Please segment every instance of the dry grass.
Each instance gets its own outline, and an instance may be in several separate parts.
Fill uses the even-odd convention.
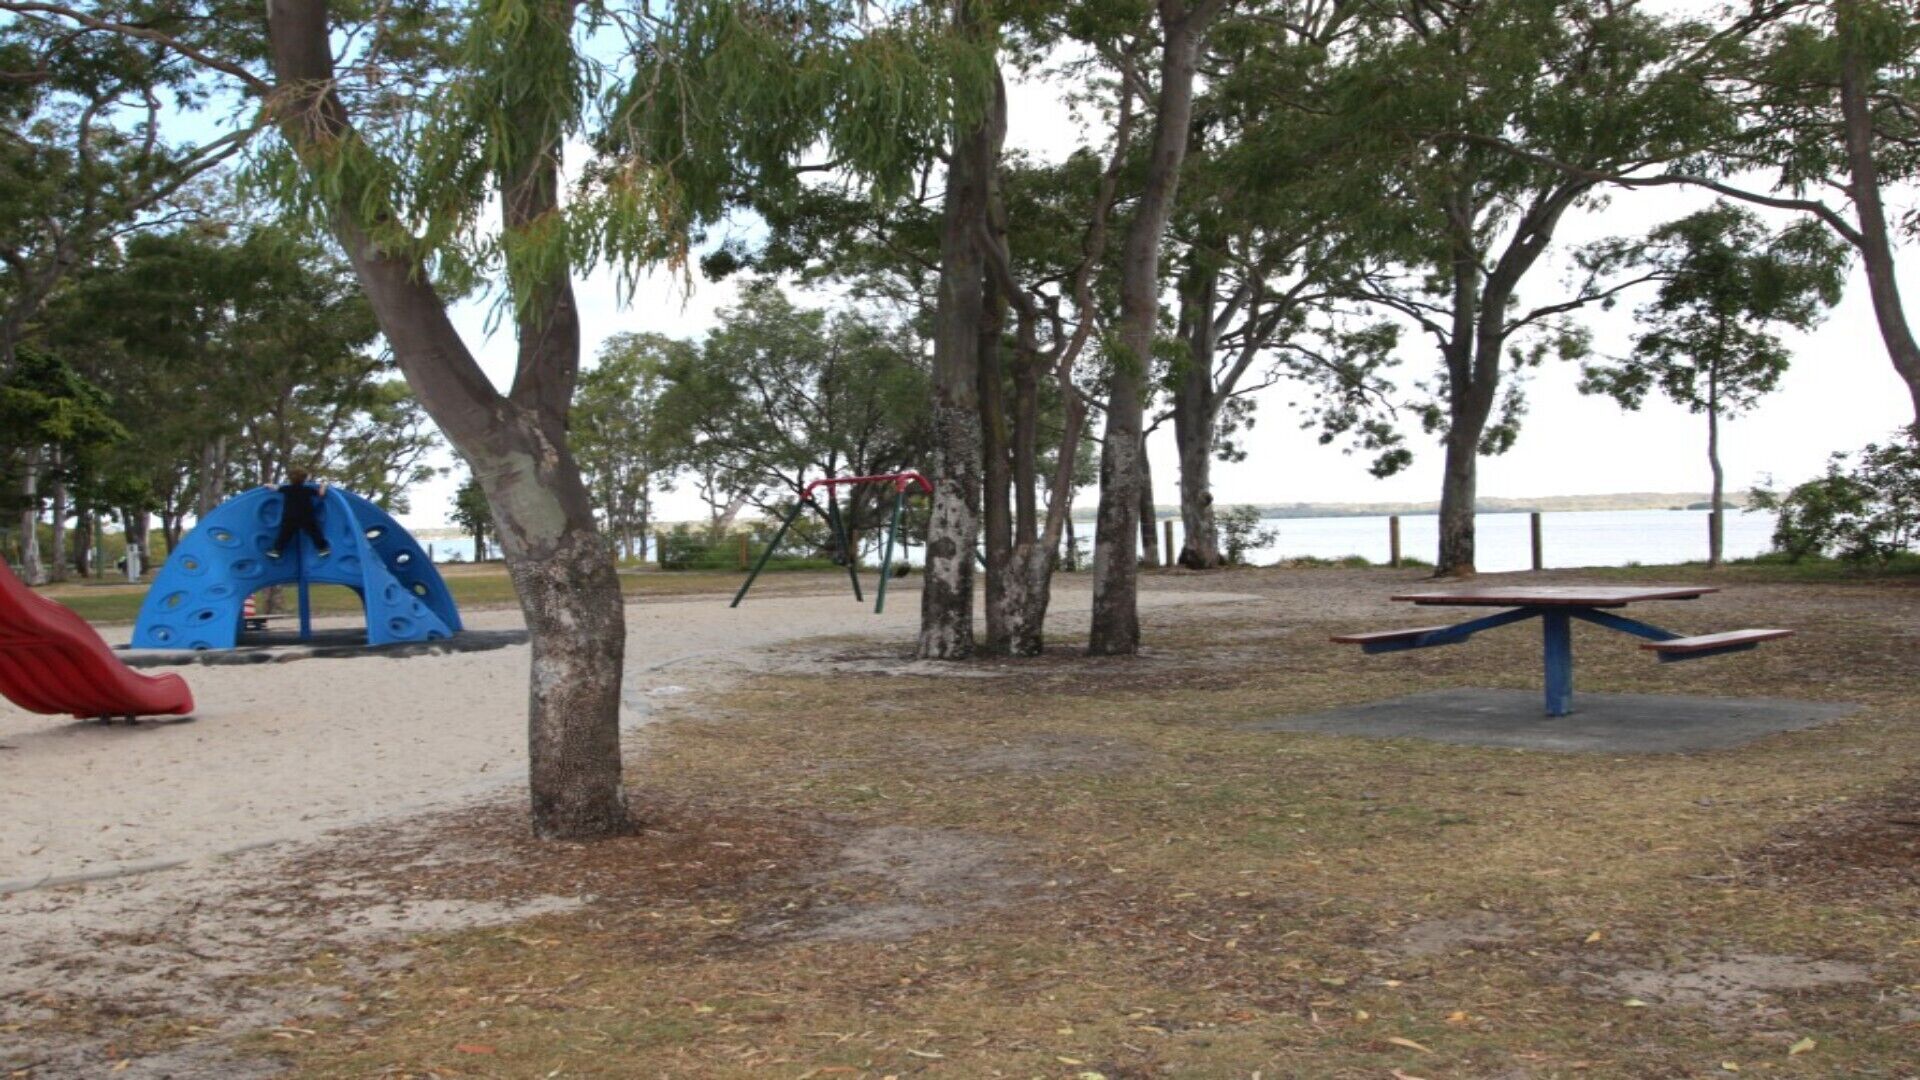
[[[129,624],[135,621],[149,586],[107,581],[99,582],[68,582],[46,587],[42,593],[65,604],[90,621],[102,625]],[[653,597],[732,594],[744,578],[744,574],[718,571],[674,571],[643,570],[622,572],[619,581],[628,600]],[[503,565],[442,564],[439,568],[461,610],[474,611],[517,607],[517,598]],[[765,574],[754,586],[754,595],[823,592],[846,588],[844,574],[806,571]],[[358,596],[344,587],[322,586],[313,590],[313,611],[319,615],[353,615],[362,611]]]
[[[1753,586],[1660,620],[1682,630],[1785,624],[1804,634],[1775,648],[1691,665],[1660,666],[1616,637],[1579,629],[1582,689],[1843,699],[1864,706],[1850,719],[1728,751],[1680,756],[1563,755],[1248,731],[1261,718],[1447,686],[1534,686],[1537,642],[1526,626],[1497,631],[1460,648],[1371,657],[1325,643],[1326,632],[1396,624],[1406,613],[1359,617],[1331,600],[1363,589],[1360,611],[1388,584],[1377,571],[1235,573],[1224,587],[1266,593],[1288,606],[1152,624],[1149,657],[1088,662],[1066,653],[1026,664],[974,664],[972,678],[833,673],[758,677],[727,697],[685,706],[654,729],[630,774],[650,821],[639,837],[590,847],[532,845],[505,816],[469,827],[488,861],[449,872],[406,868],[409,853],[376,847],[351,872],[400,893],[474,899],[547,893],[592,897],[576,913],[427,940],[406,966],[367,976],[377,954],[301,977],[352,987],[353,1008],[260,1041],[302,1076],[1261,1077],[1913,1077],[1920,1044],[1920,888],[1896,868],[1867,873],[1844,863],[1912,857],[1896,843],[1825,843],[1904,814],[1920,749],[1912,655],[1920,595],[1855,584]]]

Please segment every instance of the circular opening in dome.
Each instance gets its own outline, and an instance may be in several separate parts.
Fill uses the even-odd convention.
[[[258,577],[264,572],[264,567],[258,560],[250,558],[237,560],[232,564],[231,572],[234,576],[246,579]]]
[[[184,591],[179,591],[167,595],[162,601],[162,607],[169,609],[177,608],[185,603],[188,597]]]
[[[412,554],[407,552],[403,552],[395,557],[396,564],[402,566],[409,565],[412,561]]]
[[[404,637],[412,633],[414,625],[413,620],[403,617],[393,617],[388,620],[388,628],[395,636]]]
[[[172,641],[175,635],[171,628],[163,627],[156,627],[151,631],[151,635],[154,640],[164,643]]]
[[[210,608],[203,608],[194,612],[190,617],[190,621],[196,624],[204,624],[212,621],[217,616],[217,612]]]
[[[385,533],[385,529],[381,526],[375,526],[365,529],[365,537],[370,541],[378,541]]]
[[[412,586],[412,590],[415,594],[423,597],[427,595],[429,590],[424,583],[416,583]]]
[[[398,602],[400,598],[401,594],[399,587],[393,584],[388,584],[383,588],[382,595],[385,601],[390,604]]]

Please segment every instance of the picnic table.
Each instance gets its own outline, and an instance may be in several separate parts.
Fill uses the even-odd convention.
[[[1333,642],[1360,645],[1367,654],[1458,644],[1482,631],[1535,618],[1542,622],[1545,707],[1548,716],[1566,716],[1572,711],[1573,671],[1571,623],[1576,619],[1645,639],[1642,648],[1656,653],[1661,662],[1684,661],[1752,649],[1764,641],[1790,636],[1794,631],[1783,629],[1746,629],[1687,637],[1614,612],[1631,604],[1660,601],[1689,601],[1720,590],[1705,586],[1511,586],[1491,585],[1398,594],[1390,599],[1419,606],[1494,607],[1509,609],[1453,625],[1336,635]]]

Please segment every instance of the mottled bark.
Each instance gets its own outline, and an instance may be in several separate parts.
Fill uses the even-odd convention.
[[[45,579],[38,537],[38,524],[40,511],[38,483],[42,452],[36,448],[29,448],[24,455],[22,490],[22,508],[19,521],[21,578],[27,585],[40,585]]]
[[[927,659],[962,659],[974,651],[973,586],[983,469],[979,390],[980,335],[988,317],[985,259],[981,247],[989,222],[991,186],[1003,133],[991,114],[972,130],[962,134],[950,152],[941,224],[940,278],[934,316],[932,497],[917,655]],[[957,27],[979,29],[978,12],[965,0],[955,0],[952,16]]]
[[[415,257],[377,242],[355,192],[343,192],[333,208],[332,226],[411,389],[469,464],[487,499],[531,637],[529,728],[531,818],[535,832],[542,837],[584,839],[624,833],[630,826],[620,777],[619,708],[625,629],[622,601],[609,547],[598,532],[587,488],[567,445],[567,420],[579,363],[580,327],[566,262],[544,263],[542,277],[515,282],[528,300],[517,312],[518,364],[512,388],[505,396],[495,389],[448,318],[447,306]],[[328,147],[355,139],[350,119],[331,87],[330,23],[327,0],[278,0],[267,9],[272,61],[284,88],[272,108],[295,151],[323,160]],[[559,211],[561,133],[517,115],[515,157],[498,179],[503,224],[509,233],[529,230]],[[553,0],[538,7],[539,33],[567,34],[571,7]]]
[[[57,582],[66,580],[70,575],[68,537],[66,522],[68,515],[68,491],[65,481],[56,475],[50,488],[49,509],[52,527],[48,560],[48,567],[52,580]],[[62,467],[61,453],[55,449],[50,464],[56,471]]]
[[[1088,651],[1095,655],[1132,655],[1139,647],[1136,546],[1138,535],[1140,464],[1144,392],[1159,312],[1160,250],[1166,226],[1174,205],[1191,127],[1196,53],[1207,23],[1219,8],[1210,0],[1190,7],[1179,0],[1162,0],[1158,6],[1161,29],[1158,94],[1153,135],[1142,190],[1124,240],[1120,270],[1118,348],[1110,378],[1100,473],[1101,488],[1096,523],[1092,617]]]

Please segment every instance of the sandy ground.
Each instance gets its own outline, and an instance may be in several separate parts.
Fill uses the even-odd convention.
[[[271,1074],[273,1066],[233,1038],[327,1007],[311,998],[281,1000],[268,974],[327,948],[436,930],[510,922],[583,902],[566,894],[459,904],[374,889],[351,877],[305,880],[293,900],[272,890],[299,872],[303,856],[365,841],[366,834],[334,831],[378,821],[413,834],[393,848],[423,866],[461,863],[459,844],[434,831],[442,813],[519,800],[524,773],[526,648],[408,658],[309,659],[280,664],[183,668],[201,706],[192,723],[111,727],[26,715],[0,703],[0,1029],[0,1075],[24,1068],[30,1076],[243,1077]],[[699,712],[702,695],[758,671],[894,663],[873,657],[907,650],[917,623],[918,594],[902,589],[879,618],[841,594],[768,596],[731,611],[722,596],[630,604],[624,715],[633,754],[644,752],[643,729],[659,705]],[[1172,575],[1143,578],[1141,599],[1150,647],[1155,626],[1209,619],[1224,608],[1270,620],[1277,635],[1304,621],[1407,619],[1385,595],[1419,577],[1333,571],[1300,576]],[[128,1026],[158,1014],[178,1017],[195,1039],[150,1057],[116,1056],[112,1033],[101,1035],[102,1002]],[[1049,627],[1052,640],[1070,643],[1084,634],[1089,596],[1082,581],[1058,588]],[[482,611],[467,621],[477,629],[512,629],[518,614]],[[45,1035],[82,1013],[93,1019],[69,1038]],[[874,861],[859,845],[899,839],[854,837],[851,862]],[[7,1035],[25,1023],[41,1035],[33,1046]]]
[[[524,778],[527,648],[393,660],[378,657],[184,668],[199,706],[191,722],[130,727],[28,715],[0,703],[0,893],[311,838],[327,829],[442,807],[480,797]],[[779,663],[778,647],[813,638],[854,634],[906,642],[917,626],[918,594],[902,590],[879,617],[841,596],[764,598],[731,610],[719,597],[629,605],[624,719],[630,731],[646,722],[650,697],[712,686],[730,675]],[[1233,593],[1149,592],[1142,607],[1256,599]],[[476,630],[518,627],[518,612],[494,610],[467,620]],[[1087,598],[1065,590],[1056,602],[1064,632]]]
[[[228,1078],[273,1075],[273,1065],[231,1042],[328,1003],[279,999],[268,975],[329,945],[515,921],[580,902],[573,896],[543,896],[512,904],[421,902],[365,889],[356,880],[302,881],[301,892],[324,903],[295,903],[273,893],[292,862],[382,822],[439,861],[462,859],[457,842],[436,842],[433,824],[450,812],[518,799],[525,772],[526,646],[477,653],[183,668],[200,705],[192,722],[111,726],[24,714],[0,702],[0,962],[0,1073],[35,1077]],[[646,726],[656,701],[697,709],[700,696],[750,672],[821,663],[853,642],[908,649],[918,620],[918,592],[901,590],[881,617],[838,595],[768,597],[731,611],[722,597],[630,604],[624,718],[630,736]],[[6,1034],[24,1024],[58,1026],[65,1015],[100,1015],[103,1006],[129,1022],[174,1015],[195,1038],[161,1055],[126,1057],[96,1026],[28,1044]],[[1246,592],[1180,590],[1143,593],[1142,610],[1175,621],[1221,604],[1273,604]],[[1088,595],[1070,585],[1058,591],[1051,630],[1062,641],[1084,633]],[[474,629],[515,628],[515,612],[482,612],[467,620]]]

